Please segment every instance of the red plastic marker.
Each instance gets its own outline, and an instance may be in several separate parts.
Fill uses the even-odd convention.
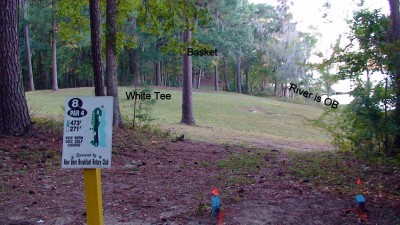
[[[219,193],[217,188],[215,187],[214,186],[212,193],[214,195],[218,195]]]
[[[361,180],[362,179],[358,178],[357,183],[359,185],[361,185]]]
[[[367,214],[364,212],[363,211],[360,207],[357,207],[356,210],[360,218],[363,222],[367,222],[368,218]]]
[[[223,223],[223,219],[224,213],[222,209],[219,214],[219,220],[218,225],[222,225]]]

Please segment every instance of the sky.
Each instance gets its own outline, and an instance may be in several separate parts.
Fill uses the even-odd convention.
[[[348,31],[348,26],[346,23],[345,19],[351,19],[353,11],[358,8],[357,3],[361,0],[330,0],[331,8],[327,10],[329,20],[333,21],[330,23],[324,23],[324,19],[322,19],[323,11],[322,5],[327,1],[325,0],[310,0],[304,1],[296,0],[292,0],[293,3],[290,7],[290,11],[293,15],[293,21],[298,22],[297,29],[301,31],[310,31],[308,27],[311,25],[316,27],[322,36],[320,38],[318,45],[324,48],[329,48],[331,43],[334,43],[339,34],[343,34]],[[382,9],[381,13],[389,14],[389,4],[387,0],[365,0],[363,8],[378,9]],[[273,5],[277,5],[277,0],[248,0],[252,3],[265,3]]]
[[[340,34],[342,35],[342,45],[346,45],[347,39],[346,33],[349,32],[348,26],[345,19],[352,19],[352,12],[358,8],[357,4],[361,0],[330,0],[331,7],[326,11],[328,15],[327,19],[331,21],[330,23],[323,19],[322,20],[323,11],[323,7],[322,7],[326,0],[309,0],[305,1],[297,0],[292,0],[293,5],[290,5],[290,11],[293,15],[293,21],[297,23],[297,30],[305,32],[310,32],[309,26],[314,26],[321,35],[319,38],[316,49],[326,55],[330,55],[330,46],[335,43]],[[361,8],[381,9],[381,12],[388,15],[389,13],[389,2],[386,0],[365,0],[364,6]],[[343,92],[347,92],[351,89],[349,81],[341,81],[333,86],[334,90]],[[249,0],[250,3],[264,3],[276,6],[278,4],[276,0]],[[310,61],[315,62],[319,62],[318,57],[314,57],[310,58]],[[378,76],[374,76],[378,79],[382,78]]]

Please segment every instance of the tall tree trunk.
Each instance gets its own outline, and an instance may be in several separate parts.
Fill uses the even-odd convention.
[[[245,88],[245,93],[248,94],[249,86],[249,73],[250,65],[249,65],[250,63],[248,59],[247,59],[244,67],[244,71],[246,79]]]
[[[161,75],[161,62],[159,58],[157,58],[155,64],[155,72],[156,70],[155,77],[155,85],[158,86],[162,86]],[[160,53],[161,41],[159,38],[156,43],[156,51],[158,55]]]
[[[101,44],[100,21],[99,0],[89,0],[90,4],[90,16],[91,38],[92,63],[94,74],[95,96],[105,96],[105,86],[103,77],[102,66]]]
[[[123,127],[123,122],[121,116],[119,104],[118,94],[117,79],[116,51],[116,35],[117,5],[117,1],[113,0],[107,0],[106,5],[106,62],[107,84],[107,96],[114,96],[114,108],[113,125],[116,126]]]
[[[391,41],[394,42],[399,41],[400,37],[400,19],[399,4],[399,0],[389,0],[390,9],[391,25]],[[399,58],[396,58],[397,62],[395,65],[394,85],[396,92],[396,98],[394,116],[396,127],[400,128],[400,65],[398,64]],[[395,136],[395,144],[396,152],[400,152],[400,131],[397,131],[396,135]]]
[[[399,4],[399,0],[389,0],[390,9],[391,29],[391,41],[394,42],[398,41],[400,38],[400,19]],[[400,66],[397,62],[395,65],[394,84],[394,85],[396,92],[396,100],[394,113],[394,117],[396,125],[396,127],[400,128]],[[400,129],[398,129],[396,134],[395,137],[394,144],[396,153],[400,152]],[[395,59],[398,63],[399,59],[399,58]]]
[[[184,123],[188,125],[196,125],[195,121],[193,109],[192,94],[192,57],[187,55],[188,54],[183,54],[182,58],[183,64],[183,77],[182,110],[182,116],[181,123]],[[185,43],[189,43],[191,39],[191,32],[190,28],[186,28],[183,33],[183,42]],[[189,23],[187,19],[186,18],[186,23]]]
[[[261,81],[260,85],[261,89],[261,91],[265,91],[265,82],[264,77]]]
[[[203,73],[203,70],[201,66],[199,70],[198,77],[196,78],[198,78],[196,86],[196,89],[199,89],[200,87],[201,78]]]
[[[192,69],[192,87],[195,88],[196,86],[196,81],[197,81],[196,77],[196,73],[193,67]]]
[[[368,68],[368,64],[366,64],[366,72],[365,70],[366,74],[366,79],[367,77],[366,86],[366,90],[368,94],[369,95],[371,91],[371,85],[372,87],[371,82],[370,75],[371,75],[369,70]]]
[[[46,89],[44,88],[45,84],[45,78],[42,66],[43,66],[42,62],[43,54],[41,51],[38,55],[37,60],[37,71],[40,76],[39,77],[40,83],[39,81],[38,88],[41,89]]]
[[[57,91],[58,90],[57,71],[57,58],[56,53],[57,55],[56,40],[57,25],[56,22],[56,0],[52,0],[52,7],[53,11],[52,20],[52,68],[51,72],[52,88],[53,91]]]
[[[283,93],[285,93],[285,97],[289,97],[288,88],[288,86],[286,82],[285,83],[284,88],[285,92]]]
[[[68,88],[69,86],[68,82],[68,78],[69,72],[65,72],[67,73],[64,73],[64,78],[65,88]]]
[[[223,57],[223,62],[224,66],[223,71],[224,75],[225,89],[225,90],[229,92],[230,90],[229,82],[227,72],[227,66],[226,59],[227,58]]]
[[[20,44],[18,28],[19,12],[19,0],[8,0],[6,1],[0,1],[0,135],[6,134],[19,135],[32,131],[32,123],[31,123],[24,91],[23,83],[20,64]]]
[[[399,4],[399,0],[389,0],[390,8],[391,27],[391,39],[393,43],[399,39],[400,39],[400,19]]]
[[[388,114],[387,113],[388,109],[387,105],[388,99],[387,100],[388,83],[388,79],[386,76],[385,80],[385,84],[384,101],[384,127],[386,127],[388,126],[388,122],[387,118]],[[385,131],[384,140],[384,151],[387,156],[393,155],[392,154],[392,150],[393,149],[389,148],[389,135],[388,131]]]
[[[241,66],[241,62],[239,54],[238,56],[237,54],[236,70],[237,86],[237,91],[238,93],[242,93],[242,81]]]
[[[28,91],[33,91],[35,90],[33,77],[32,66],[32,57],[30,48],[29,31],[29,25],[27,24],[25,24],[24,29],[24,36],[26,48],[26,58],[28,70]],[[22,0],[23,16],[24,20],[26,20],[27,16],[27,11],[28,5],[27,0]]]
[[[160,66],[160,72],[161,70],[160,74],[161,74],[160,78],[161,76],[160,82],[161,80],[161,85],[159,86],[166,86],[164,85],[165,79],[164,77],[165,73],[164,67],[164,63],[162,60]]]
[[[219,81],[218,70],[218,66],[217,62],[215,62],[214,73],[214,81],[215,91],[219,92],[218,91],[218,85]]]
[[[151,76],[150,74],[150,84],[153,84],[154,76]]]
[[[158,59],[156,62],[156,66],[155,69],[156,67],[155,81],[155,85],[157,86],[161,86],[161,63]]]
[[[49,67],[45,65],[47,65],[46,61],[48,60],[48,56],[47,51],[41,51],[40,53],[41,71],[42,86],[43,88],[41,89],[50,89],[51,85],[51,83],[49,71]],[[41,38],[43,43],[48,43],[48,36],[44,33],[42,33]]]
[[[139,85],[140,81],[139,66],[138,67],[139,55],[138,53],[139,49],[137,48],[133,48],[135,49],[129,49],[129,66],[130,72],[133,78],[133,84],[135,87]]]
[[[170,86],[169,83],[169,79],[168,68],[168,64],[166,63],[164,63],[164,86]]]
[[[161,86],[161,64],[159,60],[156,60],[154,63],[155,70],[155,74],[154,79],[156,87],[157,86]]]

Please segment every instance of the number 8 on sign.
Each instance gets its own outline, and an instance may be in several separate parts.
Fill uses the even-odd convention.
[[[70,108],[71,109],[67,112],[68,116],[69,116],[76,118],[83,117],[87,115],[87,110],[86,110],[82,108],[83,102],[81,99],[77,98],[72,98],[74,99],[69,100],[68,105]]]

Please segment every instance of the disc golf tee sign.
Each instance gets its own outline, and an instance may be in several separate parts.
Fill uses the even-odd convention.
[[[113,97],[109,96],[105,97],[67,97],[65,101],[64,126],[62,161],[62,168],[110,168],[111,164],[112,138]]]

